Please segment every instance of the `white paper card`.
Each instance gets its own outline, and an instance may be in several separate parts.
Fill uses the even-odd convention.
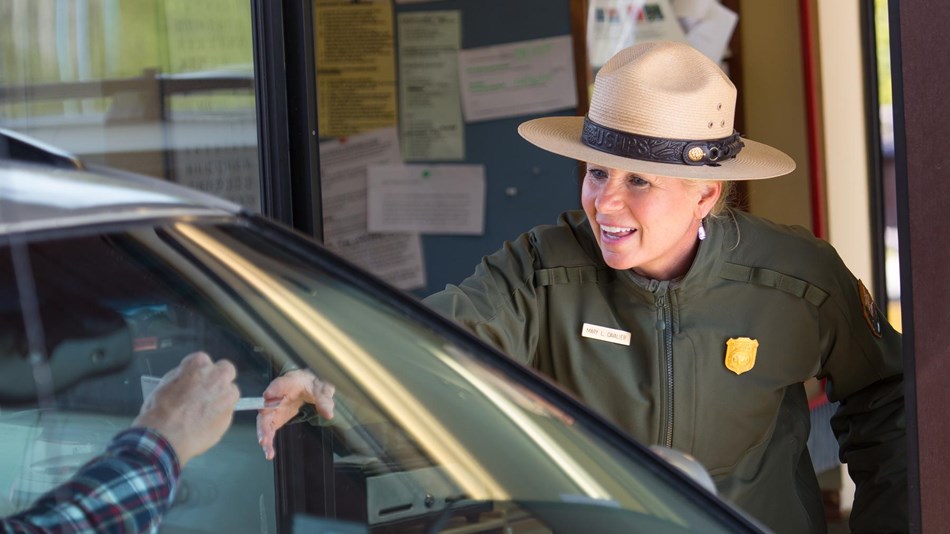
[[[140,383],[142,392],[142,396],[143,400],[148,398],[160,382],[161,378],[147,375],[142,375],[140,378]]]
[[[576,107],[577,103],[571,36],[567,35],[463,50],[460,52],[459,73],[465,121],[471,122],[531,114]]]
[[[264,397],[243,397],[238,400],[234,409],[236,411],[259,410],[266,408],[274,408],[280,405],[280,400],[265,402]]]
[[[455,165],[404,165],[370,166],[368,173],[368,228],[370,232],[383,231],[415,232],[433,234],[484,234],[485,186],[484,165]]]
[[[267,403],[266,404],[263,397],[243,397],[238,400],[234,409],[235,411],[258,410],[265,408],[271,408],[276,407],[280,404],[280,400]],[[160,383],[161,377],[142,375],[140,381],[143,397],[143,399],[147,399]]]

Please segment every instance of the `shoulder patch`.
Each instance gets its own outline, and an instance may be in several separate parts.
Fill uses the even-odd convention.
[[[880,312],[873,300],[870,293],[860,279],[857,282],[859,297],[860,297],[864,318],[873,335],[878,338],[882,338],[882,320]]]

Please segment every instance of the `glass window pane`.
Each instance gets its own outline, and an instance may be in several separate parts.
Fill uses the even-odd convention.
[[[8,129],[70,153],[90,164],[104,165],[179,182],[233,200],[254,211],[260,211],[260,184],[258,162],[250,3],[245,0],[3,0],[0,5],[0,129]]]

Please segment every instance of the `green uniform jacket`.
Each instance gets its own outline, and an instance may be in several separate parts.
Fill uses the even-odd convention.
[[[696,456],[712,474],[721,495],[778,532],[824,532],[824,513],[817,481],[806,446],[810,423],[808,405],[802,382],[813,376],[829,379],[829,399],[842,403],[831,424],[857,489],[850,523],[853,532],[907,531],[906,449],[900,338],[868,299],[863,306],[858,282],[830,245],[801,228],[786,227],[740,212],[706,220],[707,234],[686,277],[672,281],[651,280],[606,266],[584,214],[580,211],[563,214],[557,225],[537,227],[483,260],[471,277],[427,298],[425,302],[513,357],[545,373],[642,442],[670,446]],[[738,373],[727,368],[727,341],[745,337],[758,342],[757,349],[733,352],[731,359]],[[629,345],[613,342],[625,336],[598,327],[629,333]]]

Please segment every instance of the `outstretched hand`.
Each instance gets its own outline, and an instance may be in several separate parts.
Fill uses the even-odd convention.
[[[335,403],[333,397],[335,390],[334,386],[317,378],[313,373],[307,370],[293,370],[273,380],[263,394],[266,403],[280,401],[278,406],[259,410],[257,418],[257,436],[266,459],[271,460],[275,457],[274,438],[277,430],[296,416],[301,408],[306,404],[314,405],[317,412],[326,419],[332,419]]]

